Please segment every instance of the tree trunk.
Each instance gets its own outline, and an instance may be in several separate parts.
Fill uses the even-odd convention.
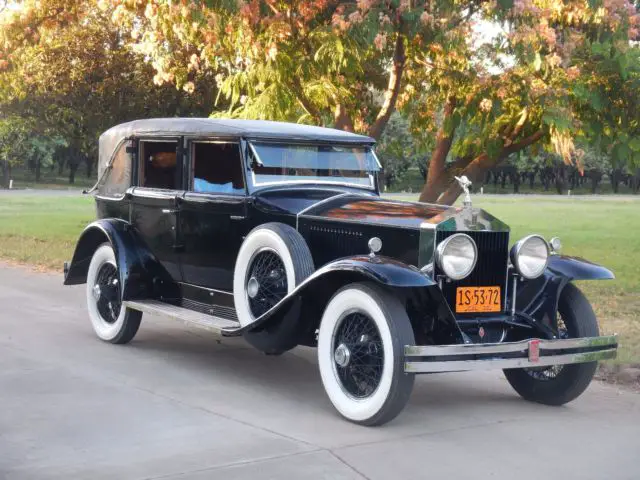
[[[610,177],[610,179],[613,191],[613,192],[617,194],[619,190],[620,175],[621,171],[619,169],[615,169],[611,172]]]
[[[421,202],[435,202],[446,185],[445,170],[445,164],[447,156],[451,148],[455,132],[455,127],[449,132],[446,131],[445,126],[453,115],[456,101],[454,97],[449,97],[445,105],[444,112],[443,125],[439,128],[436,139],[436,145],[431,157],[428,167],[428,171],[425,185],[418,200]]]
[[[503,149],[501,153],[497,158],[493,159],[486,153],[481,154],[471,161],[463,170],[460,174],[466,176],[473,182],[477,182],[482,179],[487,170],[499,164],[507,158],[510,154],[515,153],[531,145],[539,140],[544,136],[544,132],[541,130],[517,142],[512,143]],[[450,187],[438,198],[438,203],[448,205],[452,205],[462,192],[462,190],[456,181],[448,186]]]
[[[69,164],[69,181],[70,185],[75,183],[75,177],[76,171],[78,167],[78,163],[73,162]]]
[[[519,191],[520,183],[521,179],[519,173],[516,171],[512,176],[513,192],[517,194]]]
[[[35,182],[38,183],[40,182],[41,174],[41,160],[39,157],[35,159]]]
[[[384,95],[384,100],[376,119],[369,130],[369,135],[378,141],[395,108],[398,96],[400,92],[402,77],[406,61],[405,42],[405,36],[398,32],[396,40],[393,57],[393,63],[389,77],[388,85]]]
[[[337,129],[353,132],[354,128],[352,120],[345,108],[342,104],[338,104],[335,109],[334,115],[335,127]]]
[[[8,188],[9,182],[8,164],[8,160],[4,160],[1,164],[2,170],[2,185],[4,188]]]

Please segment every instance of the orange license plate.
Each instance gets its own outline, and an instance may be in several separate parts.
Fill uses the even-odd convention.
[[[499,286],[491,286],[489,287],[458,287],[456,293],[456,313],[501,312],[501,290]]]

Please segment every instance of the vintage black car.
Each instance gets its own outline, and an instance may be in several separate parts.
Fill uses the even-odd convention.
[[[382,199],[378,181],[379,165],[371,138],[332,129],[264,121],[173,118],[134,121],[111,128],[99,138],[99,179],[95,189],[98,220],[86,227],[65,270],[65,285],[85,284],[89,318],[99,339],[121,345],[134,339],[143,312],[161,314],[214,330],[225,336],[243,336],[251,345],[267,354],[280,354],[299,345],[316,346],[321,379],[332,405],[348,420],[365,425],[383,424],[396,416],[404,407],[413,388],[414,374],[502,368],[508,381],[524,399],[557,406],[575,399],[589,386],[599,360],[616,356],[616,336],[600,336],[594,311],[573,280],[615,278],[610,270],[580,259],[560,255],[558,238],[548,242],[539,235],[529,235],[510,246],[509,227],[483,210],[473,207],[468,194],[462,208]]]

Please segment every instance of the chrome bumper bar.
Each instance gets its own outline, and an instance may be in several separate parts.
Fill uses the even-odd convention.
[[[532,339],[517,342],[476,344],[464,344],[433,346],[405,346],[405,373],[428,373],[479,370],[546,367],[548,366],[589,362],[615,358],[617,349],[617,335],[571,339],[556,339],[552,340]]]

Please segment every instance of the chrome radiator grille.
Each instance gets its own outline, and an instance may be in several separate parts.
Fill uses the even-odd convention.
[[[470,236],[476,243],[478,250],[478,260],[472,273],[467,277],[459,281],[444,282],[442,286],[443,293],[453,312],[455,311],[456,288],[462,286],[501,286],[501,304],[504,308],[506,289],[506,282],[509,242],[509,232],[489,232],[483,231],[479,232],[469,231],[462,232],[450,231],[436,231],[436,245],[448,237],[456,233],[464,233]],[[436,266],[435,270],[436,278],[443,272]]]

